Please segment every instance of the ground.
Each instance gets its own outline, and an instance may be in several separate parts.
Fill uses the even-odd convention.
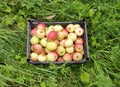
[[[0,2],[0,59],[0,86],[3,87],[120,87],[120,50],[120,13],[120,0],[4,0]],[[26,44],[27,36],[26,38],[27,32],[27,21],[31,18],[43,21],[74,21],[82,19],[82,18],[86,18],[87,22],[89,40],[89,44],[90,60],[86,63],[78,65],[56,65],[52,64],[48,66],[41,65],[35,66],[26,62]],[[45,18],[47,16],[52,16],[55,15],[55,17],[51,19],[49,17]]]

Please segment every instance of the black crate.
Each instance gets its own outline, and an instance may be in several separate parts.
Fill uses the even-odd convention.
[[[72,23],[73,24],[80,24],[81,26],[84,30],[85,31],[83,36],[84,40],[84,55],[82,60],[78,61],[73,61],[66,63],[69,64],[79,64],[87,62],[89,60],[89,56],[88,41],[88,36],[87,32],[88,34],[87,30],[86,21],[87,20],[83,19],[78,21],[72,22],[43,22],[41,23],[45,23],[48,27],[48,25],[54,25],[59,24],[63,26],[63,27],[67,25]],[[26,55],[27,57],[26,58],[27,62],[31,63],[35,65],[40,64],[49,64],[52,62],[34,62],[30,60],[30,55],[31,51],[30,46],[31,48],[30,39],[31,37],[30,32],[32,29],[33,28],[39,23],[42,21],[40,21],[32,19],[30,19],[27,23],[27,51]],[[53,62],[51,63],[58,64],[63,64],[67,62]]]

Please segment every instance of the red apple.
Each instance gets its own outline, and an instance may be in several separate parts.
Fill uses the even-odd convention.
[[[66,52],[64,47],[62,46],[58,46],[56,51],[59,56],[63,56],[65,53]]]
[[[47,54],[47,61],[55,62],[57,60],[58,56],[56,52],[51,52]]]
[[[64,61],[69,62],[73,61],[72,60],[72,56],[70,54],[66,53],[63,57]]]
[[[44,48],[41,52],[41,54],[45,55],[46,53],[45,49]]]
[[[46,32],[46,36],[47,36],[49,32],[54,31],[53,29],[47,29]]]
[[[33,51],[30,55],[30,60],[35,62],[36,61],[38,60],[38,54],[34,52]]]
[[[33,28],[30,33],[33,37],[34,35],[35,37],[36,33],[37,28]]]
[[[58,46],[60,44],[59,40],[55,40],[55,42]]]
[[[76,39],[75,44],[78,43],[83,44],[84,42],[83,38],[80,37]]]
[[[65,47],[65,39],[64,39],[60,41],[60,45],[64,47]]]
[[[62,31],[64,34],[66,38],[68,35],[68,31],[65,29],[63,29]]]
[[[58,32],[54,31],[50,31],[47,35],[47,39],[51,41],[56,40],[58,37]]]
[[[65,34],[62,32],[58,32],[58,40],[61,40],[65,38]]]
[[[31,51],[34,51],[33,44],[31,47]]]
[[[74,45],[74,48],[76,52],[79,52],[83,50],[83,45],[79,43],[78,43]]]
[[[76,61],[82,60],[83,57],[81,53],[76,52],[76,53],[73,54],[73,60]]]
[[[59,62],[64,62],[63,58],[61,57],[60,57],[56,60]]]
[[[46,24],[44,23],[40,23],[37,25],[37,29],[41,29],[45,30],[46,28]]]
[[[37,53],[41,53],[42,49],[42,46],[40,44],[37,44],[33,45],[33,51]]]
[[[80,28],[76,28],[75,30],[75,34],[78,36],[82,36],[84,34],[84,30],[81,26]]]

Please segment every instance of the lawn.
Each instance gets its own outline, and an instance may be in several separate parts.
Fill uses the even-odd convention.
[[[120,0],[2,0],[0,3],[0,87],[120,87],[120,31]],[[37,20],[53,22],[54,21],[74,21],[79,20],[86,17],[87,23],[89,40],[89,44],[90,60],[84,64],[72,65],[65,65],[67,64],[59,65],[52,64],[49,66],[39,65],[35,66],[26,62],[26,51],[27,29],[27,22],[29,18],[37,19]],[[55,15],[55,18],[50,18],[46,16],[52,16]]]

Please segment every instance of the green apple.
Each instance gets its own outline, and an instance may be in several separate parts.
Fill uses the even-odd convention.
[[[82,27],[78,24],[74,24],[74,28],[76,29]]]
[[[34,52],[33,51],[30,55],[30,60],[36,62],[34,61],[38,61],[38,54]]]
[[[80,28],[76,28],[75,30],[75,34],[78,36],[83,36],[84,32],[84,30],[81,26]]]
[[[54,26],[54,30],[58,32],[62,31],[64,28],[60,25],[58,24]]]
[[[54,25],[50,25],[47,30],[51,29],[49,30],[53,29],[52,30],[54,29]]]
[[[46,47],[47,43],[47,38],[43,38],[42,40],[41,38],[40,44],[44,47]]]
[[[41,29],[37,29],[36,32],[36,36],[39,38],[45,38],[45,30]]]
[[[55,50],[57,48],[57,44],[54,42],[48,42],[46,46],[47,49],[51,51]]]
[[[76,41],[77,37],[78,36],[74,33],[69,33],[68,35],[68,39],[70,39],[74,41]]]
[[[74,32],[75,29],[73,24],[69,24],[66,26],[66,30],[69,32]]]
[[[74,47],[72,45],[71,47],[67,47],[66,50],[67,53],[73,53],[74,51]]]
[[[35,44],[39,43],[39,38],[35,36],[33,36],[32,38],[31,36],[30,42],[31,44]]]
[[[52,52],[46,48],[45,49],[46,54],[47,53]]]
[[[73,46],[73,40],[69,39],[66,39],[65,42],[65,47],[69,47]]]
[[[45,62],[47,60],[46,55],[40,54],[38,57],[38,61],[41,62]]]

